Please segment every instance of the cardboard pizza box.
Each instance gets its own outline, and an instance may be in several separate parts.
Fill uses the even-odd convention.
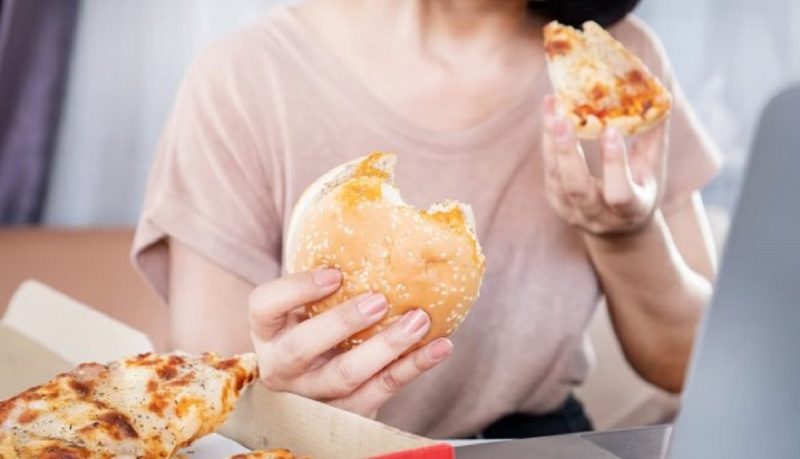
[[[297,454],[309,455],[314,458],[356,458],[379,457],[396,459],[409,458],[445,459],[455,457],[452,446],[395,429],[381,423],[324,404],[291,394],[272,392],[257,383],[247,390],[219,434],[202,440],[190,449],[189,457],[200,459],[227,452],[233,453],[248,449],[288,448]],[[14,295],[0,323],[0,401],[32,386],[40,384],[82,362],[105,362],[153,350],[152,344],[146,335],[64,295],[37,281],[29,280],[22,284]]]

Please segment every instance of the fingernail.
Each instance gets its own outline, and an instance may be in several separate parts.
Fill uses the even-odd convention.
[[[318,286],[323,288],[332,286],[340,283],[341,279],[341,274],[338,270],[334,269],[323,269],[314,270],[311,274],[313,280]]]
[[[444,359],[452,353],[453,345],[451,341],[445,338],[438,338],[432,342],[427,348],[426,351],[430,359],[436,362],[440,361]]]
[[[388,304],[384,296],[379,294],[371,294],[361,299],[357,306],[362,315],[366,317],[371,317],[383,312],[388,308]]]
[[[620,135],[617,129],[609,127],[608,129],[607,127],[604,133],[604,136],[606,143],[610,143],[612,144],[618,142],[620,138]]]
[[[558,143],[566,143],[568,139],[568,128],[567,123],[564,119],[560,119],[555,121],[552,128],[555,141]]]
[[[409,334],[415,334],[428,325],[429,321],[428,315],[423,311],[419,310],[415,310],[405,314],[400,320],[400,324],[405,332]]]

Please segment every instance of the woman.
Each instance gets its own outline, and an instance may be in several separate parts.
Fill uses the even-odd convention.
[[[296,7],[284,7],[207,51],[188,72],[160,145],[134,247],[135,263],[169,302],[174,346],[190,351],[242,352],[254,347],[259,356],[263,382],[273,389],[295,392],[428,436],[529,436],[583,430],[591,426],[570,391],[586,377],[587,367],[581,339],[600,295],[605,294],[622,348],[634,369],[650,382],[671,391],[680,391],[700,309],[710,296],[714,264],[699,190],[712,176],[718,164],[672,80],[663,52],[649,32],[633,19],[623,19],[636,1],[606,1],[438,0],[308,0]],[[387,307],[381,295],[361,297],[313,319],[299,322],[293,310],[336,291],[342,278],[335,269],[281,277],[281,241],[293,203],[308,184],[329,168],[374,150],[398,153],[398,180],[408,202],[420,206],[445,196],[472,204],[488,266],[480,300],[453,340],[439,339],[398,361],[394,359],[426,333],[430,321],[425,313],[410,312],[394,326],[354,350],[334,356],[330,351],[339,340],[381,319]],[[604,179],[592,178],[570,123],[555,113],[543,56],[541,29],[551,15],[573,23],[592,18],[603,22],[671,88],[676,100],[669,124],[627,142],[613,129],[603,133],[598,160]]]

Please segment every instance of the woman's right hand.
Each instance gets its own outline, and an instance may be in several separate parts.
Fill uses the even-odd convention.
[[[261,380],[269,389],[290,392],[320,401],[369,417],[375,417],[379,408],[401,387],[447,358],[452,350],[452,344],[447,338],[440,338],[398,360],[399,356],[423,337],[430,327],[430,318],[420,309],[410,311],[382,331],[351,350],[344,352],[333,351],[336,345],[355,333],[377,323],[386,313],[389,305],[381,294],[367,294],[354,298],[310,319],[303,320],[303,306],[332,294],[340,287],[342,273],[333,269],[323,269],[307,273],[293,274],[265,283],[254,290],[249,299],[250,332],[258,358]]]

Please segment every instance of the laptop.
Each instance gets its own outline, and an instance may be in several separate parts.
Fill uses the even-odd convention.
[[[670,459],[707,459],[800,458],[800,85],[784,91],[770,101],[762,115],[732,223],[712,301],[701,326],[693,353],[681,410],[673,426],[662,426],[604,432],[592,432],[460,447],[455,450],[457,459],[501,457],[505,458]]]

